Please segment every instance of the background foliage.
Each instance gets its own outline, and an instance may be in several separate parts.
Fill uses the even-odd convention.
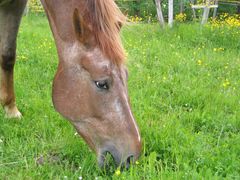
[[[29,0],[28,3],[28,10],[31,12],[36,13],[43,12],[44,11],[42,6],[40,0]]]
[[[127,13],[129,17],[140,17],[144,20],[148,21],[156,21],[156,13],[155,0],[116,0],[117,3],[122,10],[126,15]],[[175,16],[179,14],[180,12],[180,4],[182,1],[184,5],[183,8],[184,14],[186,14],[186,19],[190,20],[191,18],[192,20],[192,10],[190,6],[190,1],[188,0],[174,0],[174,10]],[[40,0],[29,0],[29,5],[28,3],[29,11],[31,12],[38,13],[43,11],[42,4],[41,6]],[[227,13],[232,14],[236,13],[237,11],[237,6],[227,5],[220,5],[218,9],[219,14],[227,12]],[[168,6],[168,0],[162,0],[162,7],[165,18],[167,18]],[[200,9],[197,14],[201,16],[202,12]],[[202,0],[201,0],[197,2],[202,4]]]

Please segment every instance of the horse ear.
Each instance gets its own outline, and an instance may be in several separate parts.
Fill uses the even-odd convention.
[[[88,28],[82,16],[78,11],[78,9],[74,9],[73,18],[73,24],[74,30],[77,40],[78,40],[83,43],[87,42],[86,41],[86,39],[88,35]]]
[[[121,27],[122,29],[123,24],[120,20],[117,24],[117,27],[120,32]]]

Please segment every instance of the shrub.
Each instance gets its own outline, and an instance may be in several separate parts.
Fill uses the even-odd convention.
[[[179,22],[183,22],[186,21],[187,15],[184,13],[180,13],[175,16],[175,20]]]
[[[30,12],[37,13],[45,11],[44,10],[41,4],[40,0],[29,0],[28,5],[28,9]]]

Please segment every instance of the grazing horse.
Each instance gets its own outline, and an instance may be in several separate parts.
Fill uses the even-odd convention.
[[[115,161],[117,165],[129,166],[130,160],[134,161],[140,156],[141,147],[140,134],[131,110],[127,90],[127,71],[124,65],[124,61],[125,57],[119,34],[121,27],[124,22],[125,18],[113,0],[40,0],[43,6],[47,15],[57,48],[59,62],[56,74],[53,83],[52,98],[55,109],[72,124],[87,143],[97,154],[99,164],[101,167],[104,163],[106,153],[110,153]],[[0,85],[0,100],[7,116],[11,118],[20,118],[21,114],[16,106],[13,81],[13,73],[16,56],[16,39],[22,15],[28,0],[0,0],[0,76],[1,80]]]

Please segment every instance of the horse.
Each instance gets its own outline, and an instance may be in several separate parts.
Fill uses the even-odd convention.
[[[101,168],[104,165],[107,152],[111,154],[117,166],[128,166],[139,158],[141,151],[141,140],[139,130],[131,110],[127,87],[128,72],[124,62],[126,58],[120,37],[120,30],[126,19],[114,1],[115,0],[41,0],[43,7],[48,19],[57,49],[59,63],[57,68],[52,87],[52,99],[55,109],[74,126],[76,130],[90,147],[97,155],[98,163]],[[16,59],[16,43],[18,31],[22,16],[28,0],[0,0],[0,76],[1,80],[0,85],[0,101],[5,111],[6,116],[10,118],[21,118],[21,114],[16,105],[14,89],[14,66]]]

